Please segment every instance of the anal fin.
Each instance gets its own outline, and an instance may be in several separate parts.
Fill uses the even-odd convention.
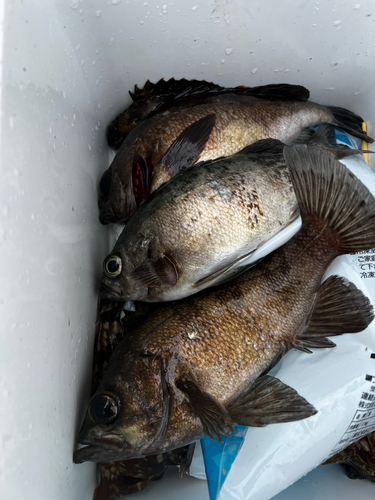
[[[344,278],[335,275],[330,277],[324,281],[318,291],[315,305],[310,319],[304,331],[298,334],[293,345],[294,348],[307,352],[311,352],[310,348],[324,348],[333,347],[337,345],[325,337],[330,336],[335,336],[347,333],[357,333],[363,331],[371,323],[374,318],[374,314],[373,307],[368,299],[355,285]]]
[[[309,417],[317,413],[316,409],[293,389],[276,378],[267,375],[258,378],[250,388],[229,405],[228,410],[231,417],[236,424],[256,427],[263,427],[270,424],[291,422],[301,420]]]

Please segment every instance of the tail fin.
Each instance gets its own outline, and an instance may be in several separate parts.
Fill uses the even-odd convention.
[[[330,241],[337,250],[338,254],[352,253],[375,247],[375,199],[364,185],[343,165],[316,147],[304,145],[286,146],[284,150],[285,160],[290,170],[293,184],[300,209],[303,224],[312,224],[320,231],[330,230]]]
[[[364,150],[354,149],[342,144],[336,144],[336,138],[333,126],[326,124],[321,124],[317,130],[311,129],[313,128],[304,129],[300,134],[290,145],[303,144],[307,143],[310,145],[315,145],[335,158],[339,160],[353,155],[367,153],[373,153],[372,151]]]
[[[344,108],[339,107],[327,106],[327,107],[332,113],[334,117],[335,121],[334,125],[341,127],[345,131],[349,133],[355,137],[357,137],[367,142],[372,143],[375,141],[365,134],[362,130],[362,124],[364,120],[359,116],[352,112]]]

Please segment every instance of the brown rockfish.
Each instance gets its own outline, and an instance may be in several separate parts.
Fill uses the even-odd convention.
[[[230,89],[219,86],[210,82],[203,81],[182,79],[178,80],[172,78],[167,81],[161,79],[155,84],[147,80],[142,90],[135,84],[134,92],[128,91],[133,103],[117,116],[107,127],[107,140],[110,147],[117,150],[132,129],[148,116],[173,105],[178,100],[187,96],[200,95],[206,94],[211,96],[230,92],[241,92],[243,88],[250,89],[250,87],[241,86],[236,88]]]
[[[372,432],[352,444],[323,463],[323,465],[335,464],[339,464],[343,466],[346,475],[351,479],[366,479],[375,482],[375,432]]]
[[[130,460],[102,463],[98,464],[100,475],[100,484],[95,490],[92,500],[119,500],[121,495],[128,495],[143,490],[151,481],[160,479],[169,466],[179,466],[181,476],[188,472],[195,446],[195,442],[191,444],[165,453]],[[141,321],[150,312],[150,306],[145,304],[138,304],[136,313],[128,312],[122,317],[124,303],[104,300],[98,300],[98,315],[96,324],[94,356],[94,367],[92,392],[95,393],[115,348],[131,326]]]
[[[302,129],[322,123],[338,125],[355,136],[371,141],[361,130],[362,119],[353,113],[342,108],[328,107],[307,101],[310,92],[304,87],[284,84],[270,85],[251,88],[234,88],[218,90],[216,85],[209,91],[207,82],[192,82],[191,88],[179,94],[172,93],[172,98],[166,101],[131,130],[126,137],[109,168],[104,173],[99,184],[99,203],[100,219],[102,223],[126,221],[129,217],[149,196],[157,188],[177,172],[160,163],[161,158],[179,135],[191,124],[208,115],[213,115],[216,119],[207,127],[202,129],[197,139],[202,144],[193,162],[200,160],[204,161],[233,154],[250,144],[265,138],[274,138],[288,143],[298,136]]]
[[[114,353],[99,388],[91,400],[79,436],[79,443],[89,445],[75,452],[74,462],[112,460],[139,457],[167,451],[207,435],[214,438],[229,433],[234,424],[258,426],[304,419],[315,414],[316,410],[290,387],[265,373],[292,347],[308,352],[313,348],[334,347],[327,336],[363,331],[374,318],[373,308],[362,292],[346,279],[334,275],[321,282],[327,268],[337,256],[375,247],[375,199],[361,182],[341,164],[318,148],[301,145],[284,147],[284,156],[290,171],[302,218],[302,229],[289,242],[264,259],[260,265],[220,288],[185,299],[172,305],[164,304],[121,342]]]
[[[149,302],[176,300],[189,296],[203,289],[228,280],[249,266],[254,252],[293,221],[299,214],[296,200],[288,168],[285,163],[283,153],[284,143],[274,139],[265,139],[247,147],[234,155],[196,165],[181,173],[162,186],[132,216],[119,237],[111,253],[104,262],[102,285],[104,289],[102,296],[116,300],[139,300]],[[170,166],[188,162],[194,149],[193,138],[200,123],[190,125],[173,144],[161,161]],[[334,133],[329,125],[323,125],[311,136],[310,130],[305,132],[310,143],[316,143],[336,155],[350,155],[359,152],[343,146],[330,145],[329,141],[334,139]]]

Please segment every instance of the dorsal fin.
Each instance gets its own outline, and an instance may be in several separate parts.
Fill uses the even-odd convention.
[[[161,98],[159,102],[163,103],[163,97],[165,97],[164,103],[165,101],[173,99],[201,93],[218,93],[226,90],[225,88],[211,82],[194,80],[181,79],[177,80],[173,78],[166,81],[162,78],[155,84],[147,80],[147,81],[141,90],[136,84],[134,92],[135,93],[129,92],[134,103],[137,103],[148,100],[155,97]]]

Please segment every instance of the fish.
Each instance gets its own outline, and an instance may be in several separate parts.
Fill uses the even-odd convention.
[[[292,347],[306,353],[319,348],[332,348],[336,345],[327,337],[363,331],[374,319],[374,310],[368,298],[352,283],[335,274],[322,281],[328,266],[340,255],[375,247],[375,199],[364,185],[341,163],[312,145],[284,146],[284,158],[289,168],[302,219],[302,228],[291,240],[268,256],[257,266],[222,286],[174,303],[162,304],[138,327],[121,342],[114,353],[99,388],[89,403],[77,441],[86,446],[76,451],[73,457],[75,463],[133,458],[164,452],[205,436],[217,439],[222,435],[230,435],[234,425],[257,426],[294,421],[312,417],[318,411],[291,387],[267,373]]]
[[[274,139],[263,139],[231,156],[196,164],[175,176],[152,195],[129,220],[118,239],[112,251],[104,261],[102,278],[103,296],[115,300],[135,300],[149,302],[178,300],[230,279],[247,268],[249,259],[258,248],[286,227],[298,217],[299,211],[288,168],[284,160],[282,142]],[[194,139],[201,123],[190,125],[173,144],[161,161],[175,167],[190,161],[195,156]],[[340,156],[355,154],[357,150],[329,144],[328,140],[334,140],[329,126],[323,125],[315,132],[305,132],[309,142]]]
[[[122,112],[108,125],[106,133],[108,145],[113,149],[117,150],[130,132],[137,125],[151,113],[155,113],[168,103],[174,102],[188,95],[205,94],[214,95],[222,93],[227,93],[229,89],[223,87],[210,82],[184,79],[176,80],[172,78],[166,81],[162,78],[155,84],[147,80],[142,90],[136,84],[134,92],[128,91],[132,100],[132,104]],[[240,89],[251,88],[241,86],[231,90],[235,92]]]
[[[366,479],[375,483],[375,431],[361,438],[356,442],[352,444],[323,463],[323,465],[335,464],[339,464],[343,466],[345,474],[351,479]]]
[[[100,482],[93,494],[93,500],[119,500],[121,495],[127,495],[141,491],[152,481],[161,479],[166,469],[170,466],[178,466],[181,478],[188,473],[195,446],[195,442],[181,448],[169,452],[137,459],[104,463],[97,464],[100,475]],[[124,303],[99,299],[97,319],[95,329],[94,364],[92,387],[92,393],[95,393],[104,374],[113,352],[131,325],[139,324],[152,309],[152,305],[141,304],[137,306],[136,312],[128,312],[123,316]]]
[[[303,129],[322,123],[330,123],[341,127],[346,131],[369,142],[374,141],[361,130],[362,118],[343,108],[325,106],[308,101],[309,91],[302,86],[283,84],[268,85],[250,88],[234,88],[209,91],[207,82],[192,82],[191,87],[167,100],[130,130],[109,167],[103,174],[99,183],[99,219],[104,224],[115,222],[126,222],[134,211],[163,183],[170,179],[176,173],[164,167],[159,161],[179,135],[190,125],[209,115],[213,115],[215,119],[210,128],[200,133],[208,136],[194,161],[204,161],[230,155],[259,140],[267,138],[276,138],[287,144],[296,138]]]

